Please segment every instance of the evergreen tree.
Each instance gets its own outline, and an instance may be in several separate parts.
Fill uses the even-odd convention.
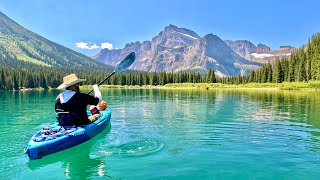
[[[282,83],[283,81],[284,76],[280,61],[279,58],[277,61],[276,59],[275,67],[274,76],[273,78],[276,83]]]
[[[19,87],[16,75],[15,73],[13,76],[13,90],[19,90]]]
[[[270,83],[272,82],[272,73],[273,75],[272,66],[270,62],[267,64],[268,69],[267,67],[268,74],[267,72],[268,75],[267,82]]]
[[[209,69],[207,77],[207,82],[210,83],[216,83],[216,79],[215,74],[213,69]]]
[[[252,83],[255,82],[256,77],[255,76],[255,70],[251,70],[249,75],[249,79],[248,82]]]
[[[5,89],[6,85],[4,71],[3,69],[0,69],[1,70],[0,79],[0,89],[6,90]]]

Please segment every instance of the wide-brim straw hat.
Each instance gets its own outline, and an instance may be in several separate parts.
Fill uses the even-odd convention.
[[[78,78],[75,74],[71,74],[63,78],[63,82],[59,87],[58,85],[57,89],[64,89],[75,84],[86,81],[86,79],[78,79]]]

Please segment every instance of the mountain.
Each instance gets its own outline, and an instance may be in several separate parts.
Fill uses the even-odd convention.
[[[250,68],[257,68],[261,64],[254,62],[250,62],[236,53],[222,40],[217,35],[209,34],[202,38],[194,32],[190,30],[172,25],[169,25],[150,41],[143,41],[142,43],[138,42],[126,44],[124,48],[115,50],[104,49],[92,58],[106,64],[114,66],[117,62],[117,59],[131,51],[135,52],[137,56],[136,62],[132,66],[133,69],[147,71],[154,71],[158,72],[163,71],[196,71],[205,72],[209,69],[213,68],[218,76],[229,76],[247,73]]]
[[[285,57],[285,56],[289,57],[294,50],[296,50],[296,49],[290,46],[282,46],[277,50],[271,50],[271,48],[263,44],[258,44],[256,47],[254,44],[247,40],[238,40],[234,41],[226,40],[225,42],[238,54],[242,57],[246,59],[254,62],[267,63],[274,60],[279,57]]]
[[[96,60],[112,66],[116,65],[117,59],[132,51],[136,52],[136,62],[132,66],[133,69],[141,70],[146,71],[165,71],[163,70],[171,71],[175,66],[175,62],[180,62],[186,47],[191,45],[201,38],[194,32],[183,28],[179,28],[173,25],[169,25],[161,32],[156,36],[152,38],[152,41],[147,41],[131,43],[126,44],[123,49],[114,50],[104,49],[100,51],[101,52],[92,58]]]
[[[27,65],[35,66],[60,67],[76,68],[87,69],[111,69],[111,67],[102,64],[97,62],[86,56],[53,42],[42,37],[26,29],[17,23],[12,20],[1,12],[0,13],[0,65],[7,67],[24,67]]]
[[[232,76],[240,74],[245,74],[250,69],[258,67],[261,64],[251,62],[242,57],[237,54],[222,40],[217,36],[212,34],[208,34],[199,40],[198,42],[193,45],[188,47],[184,56],[185,60],[183,64],[180,68],[187,69],[191,67],[201,69],[209,69],[213,68],[217,76]]]

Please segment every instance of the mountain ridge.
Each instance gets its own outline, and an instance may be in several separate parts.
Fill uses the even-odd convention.
[[[154,71],[158,72],[165,71],[172,71],[176,72],[195,69],[201,72],[206,72],[210,69],[214,69],[218,71],[217,76],[227,76],[247,73],[250,69],[259,67],[261,64],[254,62],[250,62],[233,51],[233,49],[217,36],[210,33],[201,38],[200,36],[193,31],[170,24],[171,25],[165,27],[159,34],[153,37],[151,41],[143,41],[141,44],[139,41],[132,43],[127,43],[123,49],[111,50],[103,50],[93,57],[92,58],[100,62],[111,65],[115,65],[115,60],[121,55],[133,50],[137,55],[137,59],[132,68],[136,70],[141,70],[149,72]]]
[[[245,58],[251,61],[255,62],[264,63],[269,63],[267,62],[273,61],[277,58],[285,57],[289,57],[290,55],[296,48],[293,47],[288,45],[284,46],[280,46],[278,50],[273,50],[269,47],[266,45],[259,43],[257,46],[247,40],[239,40],[233,41],[229,40],[225,40],[225,41],[236,53]]]

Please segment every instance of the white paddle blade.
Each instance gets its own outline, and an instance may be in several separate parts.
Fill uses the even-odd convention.
[[[118,73],[126,69],[135,61],[135,57],[136,57],[134,52],[131,52],[130,54],[126,56],[123,60],[118,63],[114,71],[114,72]]]

